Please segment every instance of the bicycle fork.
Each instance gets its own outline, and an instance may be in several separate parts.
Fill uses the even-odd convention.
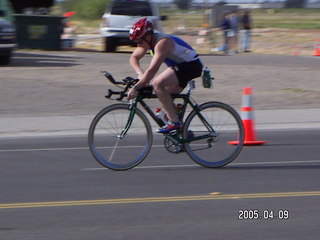
[[[128,117],[128,119],[126,125],[119,135],[116,137],[119,139],[123,139],[126,134],[131,126],[136,112],[136,104],[137,104],[135,100],[131,100],[129,104],[129,107],[130,113]]]

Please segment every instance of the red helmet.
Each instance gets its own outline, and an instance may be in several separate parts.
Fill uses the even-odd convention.
[[[147,32],[149,32],[153,31],[154,27],[152,23],[151,22],[147,20],[146,16],[145,18],[140,19],[138,22],[136,22],[130,30],[130,34],[129,39],[131,40],[135,40],[139,39],[144,36]]]

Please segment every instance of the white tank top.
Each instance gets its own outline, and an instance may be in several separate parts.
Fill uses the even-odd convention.
[[[165,38],[169,38],[173,40],[174,42],[174,48],[172,52],[168,55],[164,62],[169,66],[173,66],[180,63],[185,62],[190,62],[198,59],[198,55],[196,51],[188,44],[181,39],[175,36],[170,35],[158,32],[156,32],[155,31],[152,45],[155,46],[161,39]],[[154,51],[153,48],[152,51]]]

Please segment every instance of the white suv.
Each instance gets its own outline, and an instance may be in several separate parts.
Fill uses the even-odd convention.
[[[102,18],[102,21],[100,31],[101,35],[104,39],[105,47],[105,52],[114,52],[117,46],[122,45],[130,45],[134,46],[133,42],[129,40],[129,31],[133,24],[143,17],[147,17],[154,25],[157,30],[161,31],[161,25],[160,21],[166,19],[166,15],[161,17],[160,18],[158,10],[153,2],[145,0],[113,0],[110,7],[106,11]]]

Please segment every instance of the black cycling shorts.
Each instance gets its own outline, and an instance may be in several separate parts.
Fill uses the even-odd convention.
[[[172,66],[172,67],[176,74],[179,82],[179,86],[182,88],[184,88],[187,86],[188,82],[195,78],[200,77],[202,73],[203,66],[200,60],[198,59],[191,62],[185,62]]]

